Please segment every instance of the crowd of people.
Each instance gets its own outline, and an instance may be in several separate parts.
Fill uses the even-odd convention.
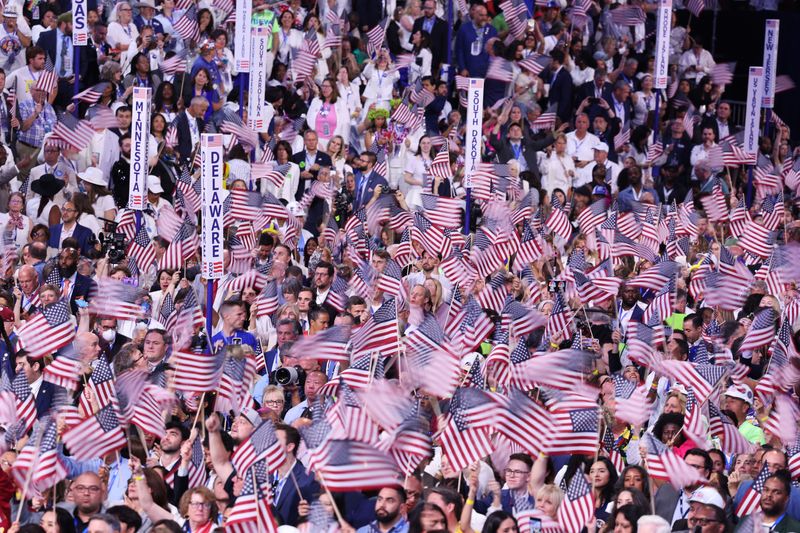
[[[708,51],[709,37],[691,28],[693,18],[709,16],[700,2],[673,1],[667,88],[655,88],[656,2],[573,0],[252,1],[251,28],[267,28],[264,94],[255,94],[233,40],[246,30],[232,0],[89,1],[74,22],[72,2],[5,1],[0,32],[0,270],[1,372],[0,387],[0,530],[18,533],[243,532],[669,532],[800,532],[800,437],[798,433],[800,226],[797,222],[800,158],[789,129],[775,112],[763,113],[756,156],[746,153],[738,104],[726,99],[726,86],[745,81]],[[202,251],[201,135],[218,132],[224,138],[224,271],[212,280]],[[467,91],[471,77],[483,80],[481,163],[466,176]],[[132,144],[133,96],[136,88],[152,89],[149,142]],[[146,208],[134,211],[129,204],[134,164],[147,160]],[[776,9],[767,1],[721,9]],[[247,119],[254,100],[262,103],[259,121]],[[89,31],[85,47],[72,42],[79,30]],[[760,31],[744,37],[760,47]]]

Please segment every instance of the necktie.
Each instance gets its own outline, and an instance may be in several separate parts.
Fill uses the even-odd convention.
[[[358,201],[359,205],[363,202],[364,198],[364,193],[365,193],[368,181],[368,176],[364,175],[363,177],[362,175],[362,182],[361,186],[359,190],[359,195]]]
[[[69,45],[70,37],[65,34],[62,38],[61,61],[60,69],[59,74],[60,77],[66,77],[67,72],[66,69],[66,61],[68,56],[69,50]]]
[[[69,297],[70,289],[70,281],[69,279],[65,279],[63,283],[62,293],[62,297],[67,298]]]

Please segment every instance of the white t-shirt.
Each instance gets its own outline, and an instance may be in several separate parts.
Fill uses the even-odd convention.
[[[594,158],[593,148],[600,142],[599,137],[587,131],[583,139],[578,139],[575,131],[566,134],[567,145],[566,152],[571,157],[576,158],[580,161],[592,161]]]
[[[31,70],[27,65],[11,72],[6,79],[5,88],[9,90],[13,89],[16,94],[17,102],[25,101],[31,98],[30,89],[35,84],[39,77],[40,73],[33,74]]]
[[[123,47],[135,42],[139,34],[138,30],[133,22],[130,22],[125,26],[115,21],[108,25],[106,42],[114,48]]]

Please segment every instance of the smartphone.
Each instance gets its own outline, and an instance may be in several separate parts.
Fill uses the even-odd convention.
[[[89,306],[88,302],[87,302],[83,299],[76,299],[75,302],[77,306],[81,308],[85,308]]]

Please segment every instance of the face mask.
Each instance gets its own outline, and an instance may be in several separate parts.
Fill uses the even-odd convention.
[[[101,335],[105,341],[110,343],[113,342],[116,336],[116,331],[112,329],[108,329],[110,330],[105,330],[101,332]]]

